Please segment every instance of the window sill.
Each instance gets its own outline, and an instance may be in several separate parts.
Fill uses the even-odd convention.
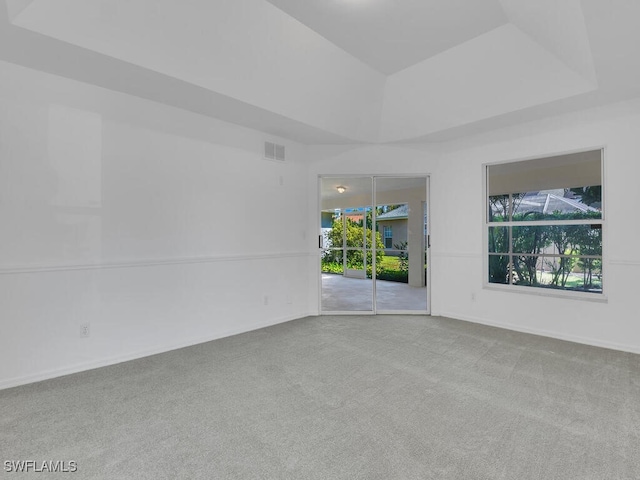
[[[483,283],[483,290],[488,290],[546,297],[558,298],[574,300],[578,300],[597,303],[608,303],[608,298],[605,294],[601,294],[585,292],[563,291],[559,290],[548,289],[537,287],[529,287],[514,285],[491,284],[487,282]]]

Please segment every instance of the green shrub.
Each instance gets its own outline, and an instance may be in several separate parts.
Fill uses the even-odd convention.
[[[377,278],[380,280],[393,281],[395,282],[408,283],[408,271],[403,271],[384,269],[378,274]]]
[[[322,272],[325,273],[339,274],[343,274],[343,264],[338,262],[327,262],[323,261],[321,267],[322,265]]]

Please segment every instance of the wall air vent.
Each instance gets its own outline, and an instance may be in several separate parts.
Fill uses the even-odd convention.
[[[277,144],[270,142],[264,142],[264,158],[269,160],[280,161],[285,162],[285,146]]]

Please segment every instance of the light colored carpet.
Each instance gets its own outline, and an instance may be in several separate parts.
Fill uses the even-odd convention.
[[[32,476],[3,473],[4,460],[75,460],[79,466],[76,474],[34,474],[33,478],[132,479],[539,479],[640,479],[640,356],[596,348],[435,317],[409,316],[345,317],[326,316],[300,320],[156,356],[0,392],[0,477],[24,478]]]

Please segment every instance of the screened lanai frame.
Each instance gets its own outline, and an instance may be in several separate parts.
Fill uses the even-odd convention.
[[[608,255],[608,241],[606,217],[607,199],[606,176],[607,163],[606,158],[607,146],[600,144],[584,148],[546,153],[533,156],[507,159],[488,163],[483,163],[481,167],[482,178],[483,232],[482,236],[483,244],[482,283],[483,289],[505,291],[544,296],[574,299],[597,302],[608,302],[604,278]],[[600,152],[600,165],[599,169],[601,192],[600,218],[589,218],[577,220],[555,220],[513,221],[513,201],[509,193],[509,217],[507,222],[491,222],[489,216],[490,201],[489,167],[538,160],[542,161],[567,155],[595,153]],[[576,254],[572,255],[543,253],[542,257],[574,258],[599,259],[601,263],[601,291],[596,292],[564,289],[544,288],[544,286],[525,286],[514,284],[512,280],[513,268],[512,257],[528,255],[513,251],[513,227],[542,227],[551,225],[566,225],[577,226],[584,225],[600,231],[601,255]],[[502,227],[509,228],[509,251],[502,255],[510,257],[509,266],[509,280],[508,284],[491,283],[489,279],[489,256],[501,254],[490,250],[489,242],[490,228]]]
[[[431,238],[430,191],[430,173],[417,173],[414,174],[319,174],[317,179],[318,193],[317,197],[318,205],[318,212],[317,225],[321,225],[322,203],[322,180],[337,179],[356,179],[369,178],[371,182],[371,193],[370,204],[372,212],[372,231],[376,232],[377,224],[377,209],[373,206],[377,206],[376,190],[376,179],[424,179],[425,184],[424,201],[424,215],[426,215],[425,227],[428,234],[424,249],[424,263],[426,268],[425,281],[426,309],[422,310],[388,309],[381,309],[377,307],[377,295],[376,282],[380,281],[374,274],[371,279],[372,285],[371,309],[354,311],[336,310],[324,310],[322,306],[322,254],[325,249],[323,243],[323,236],[321,230],[318,241],[319,253],[318,264],[319,268],[318,303],[318,309],[321,314],[352,315],[401,314],[426,315],[431,315]],[[375,232],[372,236],[372,249],[371,262],[372,272],[376,272],[377,261],[376,257]],[[366,251],[366,240],[364,246]],[[366,261],[366,254],[364,256]]]

